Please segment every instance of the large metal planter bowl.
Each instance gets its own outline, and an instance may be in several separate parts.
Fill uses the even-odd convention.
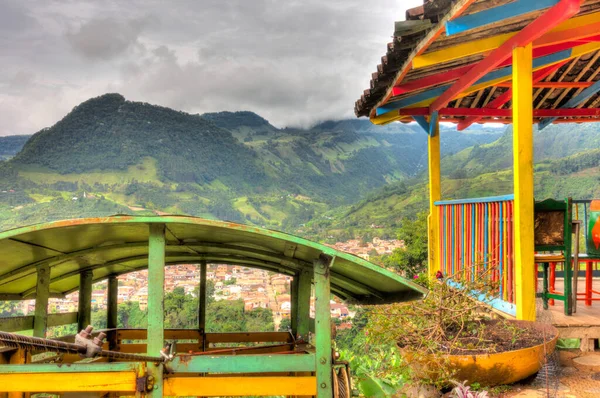
[[[541,336],[546,335],[546,343],[531,347],[517,350],[498,353],[477,355],[450,355],[446,356],[453,368],[457,370],[454,379],[461,382],[467,380],[469,384],[477,382],[484,386],[491,386],[507,384],[511,384],[535,374],[543,366],[546,355],[553,352],[558,338],[558,330],[550,325],[526,321],[510,321],[521,327],[535,330]],[[439,364],[431,358],[419,358],[418,360],[411,355],[405,355],[405,359],[409,362],[413,371],[417,377],[428,378],[435,378]]]

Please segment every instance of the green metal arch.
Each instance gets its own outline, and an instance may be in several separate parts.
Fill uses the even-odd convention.
[[[147,267],[149,225],[158,223],[166,225],[166,264],[192,263],[204,260],[211,262],[241,265],[293,275],[303,269],[310,269],[322,253],[336,258],[331,274],[331,287],[334,292],[362,303],[380,303],[418,299],[427,291],[392,272],[353,255],[298,237],[280,232],[234,223],[183,216],[112,216],[109,217],[66,220],[28,226],[0,232],[0,294],[20,294],[23,298],[35,293],[35,275],[39,266],[48,265],[51,270],[51,290],[67,293],[78,289],[78,278],[73,278],[84,270],[93,270],[95,280],[102,280],[110,274],[120,274]],[[135,266],[128,268],[133,262],[137,262]]]

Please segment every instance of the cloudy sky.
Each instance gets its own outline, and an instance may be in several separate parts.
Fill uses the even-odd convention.
[[[188,0],[159,1],[155,0],[100,1],[56,0],[0,0],[0,135],[28,134],[53,124],[83,100],[109,92],[119,92],[129,100],[149,102],[193,113],[226,110],[250,110],[258,113],[278,126],[307,126],[326,119],[353,117],[353,104],[366,87],[392,33],[394,21],[404,19],[404,10],[422,3],[422,0]]]

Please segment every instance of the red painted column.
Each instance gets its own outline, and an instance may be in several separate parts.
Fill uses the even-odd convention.
[[[556,264],[557,263],[554,262],[550,263],[549,276],[549,291],[550,293],[554,293],[556,292],[555,288],[556,272]],[[549,305],[554,305],[554,299],[549,299]]]
[[[585,305],[587,306],[591,306],[592,304],[593,276],[593,261],[589,259],[586,259],[586,277],[585,300]]]

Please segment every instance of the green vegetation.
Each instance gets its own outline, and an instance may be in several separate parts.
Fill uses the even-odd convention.
[[[401,226],[398,232],[398,239],[404,241],[405,245],[405,249],[395,249],[391,255],[381,259],[386,267],[395,269],[407,278],[416,278],[426,273],[427,267],[428,250],[427,219],[427,213],[423,212],[418,214],[416,218],[406,218],[402,221]]]
[[[37,213],[48,214],[48,208],[56,207],[61,216],[77,217],[86,214],[77,211],[65,212],[66,205],[54,201],[90,194],[121,206],[120,212],[164,212],[230,220],[298,232],[298,228],[329,208],[352,203],[376,188],[417,175],[425,166],[426,135],[415,132],[414,127],[400,124],[377,128],[365,120],[325,122],[310,129],[277,129],[259,116],[250,112],[222,112],[198,116],[148,104],[126,101],[120,94],[108,94],[85,101],[54,125],[31,136],[18,155],[0,165],[0,214],[5,228],[40,218]],[[464,135],[447,130],[448,141],[443,150],[445,154],[457,152],[472,145],[492,142],[501,134],[492,128]],[[0,140],[0,153],[14,154],[21,148],[12,141],[23,142],[23,138]],[[37,209],[40,204],[50,206]]]

